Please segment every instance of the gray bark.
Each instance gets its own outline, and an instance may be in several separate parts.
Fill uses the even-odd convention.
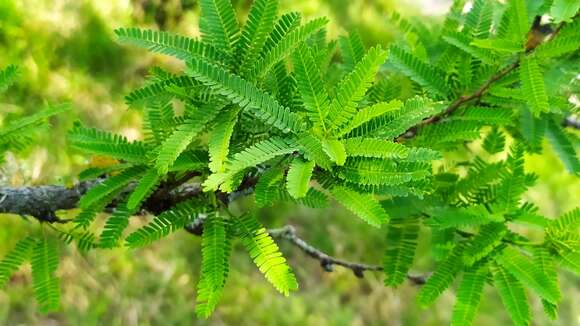
[[[56,210],[65,210],[75,208],[81,196],[85,193],[92,187],[101,182],[101,180],[93,180],[78,183],[74,186],[69,188],[57,185],[51,185],[20,187],[16,188],[12,187],[0,187],[0,213],[7,213],[16,214],[24,216],[32,216],[40,220],[50,222],[58,222],[57,218],[55,214]]]

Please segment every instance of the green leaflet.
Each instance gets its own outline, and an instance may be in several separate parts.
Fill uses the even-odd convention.
[[[25,237],[17,242],[14,248],[10,250],[4,258],[0,262],[0,289],[4,288],[4,287],[8,282],[13,274],[28,260],[29,260],[32,252],[32,250],[35,246],[36,240],[31,237]]]
[[[463,266],[462,261],[463,245],[457,244],[445,260],[438,264],[433,274],[428,279],[425,285],[421,289],[417,298],[418,302],[421,306],[427,306],[433,303],[451,284],[457,275],[461,270]]]
[[[490,254],[494,248],[501,244],[501,240],[508,231],[504,224],[498,223],[490,223],[492,224],[483,225],[475,236],[470,239],[465,249],[463,259],[465,264],[468,266],[474,265],[478,261]]]
[[[577,230],[580,226],[580,206],[571,211],[564,214],[558,218],[554,220],[550,221],[550,223],[546,231],[549,233],[562,232],[573,232]]]
[[[127,201],[127,208],[130,210],[137,210],[142,202],[153,192],[161,180],[161,178],[158,174],[156,169],[152,169],[145,173],[138,183],[134,190],[129,197]]]
[[[237,44],[237,62],[243,70],[248,71],[246,67],[250,67],[261,51],[264,46],[271,31],[274,26],[274,21],[277,14],[278,4],[278,0],[255,0],[252,4],[247,20],[242,31],[241,36]]]
[[[402,105],[402,102],[398,100],[394,100],[390,102],[384,102],[378,103],[368,107],[363,108],[357,111],[353,118],[343,127],[338,130],[335,134],[339,137],[343,136],[347,134],[357,128],[369,122],[374,119],[382,116],[389,113],[400,109]]]
[[[503,223],[503,217],[498,215],[492,215],[482,206],[474,206],[467,208],[440,208],[434,209],[432,217],[426,222],[428,226],[439,228],[441,229],[483,225],[495,222]]]
[[[321,140],[314,136],[309,133],[303,133],[298,136],[298,141],[300,148],[304,153],[305,158],[309,160],[313,160],[319,166],[327,170],[331,168],[332,163],[331,158],[327,153]]]
[[[471,45],[472,39],[460,33],[455,33],[450,35],[442,37],[446,42],[454,46],[470,55],[475,58],[487,64],[491,65],[497,62],[498,58],[495,54],[488,50],[484,48],[479,47],[475,47]]]
[[[305,196],[309,188],[309,184],[312,173],[315,165],[313,161],[303,161],[301,158],[297,157],[292,162],[288,171],[286,182],[287,189],[289,193],[293,198],[297,199],[301,198]]]
[[[580,8],[580,3],[574,0],[554,0],[551,9],[550,13],[553,18],[555,23],[566,21],[570,21],[572,17],[576,14]]]
[[[340,166],[344,165],[346,161],[347,154],[344,145],[341,141],[334,139],[326,139],[322,141],[322,148],[324,151],[333,162]]]
[[[60,306],[60,289],[59,280],[55,274],[58,267],[59,259],[57,244],[54,240],[43,239],[37,240],[32,252],[31,260],[32,272],[32,279],[35,297],[38,303],[41,312],[46,313],[58,310]]]
[[[526,143],[532,149],[537,149],[541,148],[543,137],[544,136],[547,124],[547,120],[541,117],[534,117],[534,116],[527,107],[522,107],[520,113],[519,126],[521,130],[522,135]]]
[[[476,39],[469,44],[479,48],[492,50],[500,54],[509,53],[515,53],[522,52],[524,49],[521,42],[517,42],[512,40],[506,39]],[[485,54],[481,53],[476,53],[477,55],[474,54],[474,56],[480,55],[480,56]],[[490,58],[488,53],[486,59]]]
[[[260,178],[257,183],[255,189],[255,194],[256,204],[260,207],[264,207],[268,206],[272,204],[281,197],[280,192],[280,188],[282,184],[283,178],[283,172],[281,168],[271,168],[264,173]]]
[[[462,114],[450,118],[455,121],[477,121],[482,124],[494,126],[499,124],[499,126],[504,125],[511,124],[513,121],[512,114],[514,113],[509,110],[505,110],[505,108],[489,107],[483,107],[471,106],[463,111]]]
[[[289,33],[297,27],[299,26],[301,17],[298,12],[291,12],[282,15],[277,21],[268,37],[260,54],[260,57],[263,57],[273,49],[274,49],[279,42]]]
[[[229,153],[230,142],[233,132],[238,120],[237,117],[240,110],[230,109],[221,113],[215,120],[214,126],[210,132],[208,144],[210,160],[209,167],[212,172],[223,172],[225,162]]]
[[[352,32],[347,36],[339,36],[338,43],[345,71],[349,72],[353,70],[358,62],[362,59],[365,53],[364,45],[363,44],[358,33],[356,32]]]
[[[125,97],[125,100],[128,105],[134,107],[138,107],[152,103],[162,103],[172,98],[174,94],[171,90],[176,88],[192,90],[201,88],[202,86],[198,81],[191,77],[187,76],[171,76],[171,77],[158,81],[149,84],[140,88],[134,90]]]
[[[80,208],[87,209],[95,205],[99,205],[113,199],[109,196],[123,189],[132,181],[142,176],[146,172],[146,168],[143,166],[135,166],[125,170],[118,174],[110,177],[101,183],[93,187],[82,196],[78,204]]]
[[[489,37],[489,36],[493,21],[494,8],[493,3],[485,0],[477,0],[473,2],[473,6],[471,10],[467,13],[465,20],[464,32],[465,32],[477,39],[481,39]]]
[[[539,295],[551,303],[557,304],[560,299],[560,293],[544,272],[539,269],[528,259],[516,249],[508,247],[503,250],[502,254],[494,257],[497,262],[526,286],[531,288]]]
[[[328,116],[328,120],[332,129],[337,129],[349,121],[356,113],[358,104],[374,80],[379,67],[383,64],[387,57],[387,52],[378,47],[375,47],[370,49],[360,62],[356,65],[354,70],[341,80],[336,89],[336,97],[332,100]]]
[[[136,209],[129,209],[126,203],[120,203],[117,207],[113,213],[109,216],[107,220],[99,238],[99,248],[106,248],[110,249],[118,246],[119,242],[122,237],[123,233],[129,224],[129,219],[136,211]]]
[[[328,93],[323,82],[322,75],[309,47],[302,45],[294,52],[293,57],[294,68],[298,89],[305,107],[308,112],[309,119],[317,126],[320,126],[326,133],[327,129],[325,120],[329,110],[330,101]]]
[[[75,125],[75,127],[69,132],[67,137],[73,148],[76,148],[92,154],[107,156],[117,159],[127,161],[133,163],[145,163],[148,161],[147,156],[150,149],[141,142],[137,141],[129,142],[126,137],[92,128],[85,128],[79,125]]]
[[[389,62],[395,66],[398,70],[428,90],[433,94],[437,96],[446,97],[450,92],[444,79],[444,73],[424,62],[412,54],[397,45],[390,46],[389,57]]]
[[[374,132],[374,135],[390,139],[396,138],[401,135],[410,128],[414,126],[425,118],[432,116],[438,113],[443,109],[440,105],[436,105],[426,98],[422,97],[414,97],[407,100],[401,109],[388,113],[388,117],[390,118],[386,124],[381,124],[379,129]],[[364,124],[361,128],[365,128]]]
[[[509,11],[511,15],[510,27],[510,31],[513,35],[513,38],[518,41],[524,41],[526,36],[530,29],[531,25],[529,22],[526,1],[524,0],[511,0],[510,3]]]
[[[273,126],[285,132],[299,132],[302,128],[302,123],[297,115],[287,108],[282,106],[271,96],[267,93],[259,89],[249,82],[236,75],[230,73],[223,69],[205,61],[194,58],[188,62],[188,73],[206,85],[209,86],[232,102],[249,111],[254,115],[265,123]]]
[[[18,67],[14,65],[8,65],[8,66],[1,70],[0,71],[0,93],[2,93],[14,83],[19,73]]]
[[[522,284],[504,268],[500,266],[495,266],[493,269],[493,282],[507,311],[515,325],[520,325],[524,326],[530,324],[531,318],[530,310],[526,294]]]
[[[209,176],[203,184],[204,189],[209,190],[215,190],[227,180],[233,177],[238,173],[246,169],[267,161],[278,156],[291,153],[295,151],[297,146],[293,140],[287,140],[276,137],[258,143],[234,155],[226,164],[225,172],[221,173],[215,173]],[[228,187],[226,191],[234,191]]]
[[[19,137],[24,136],[23,133],[29,133],[32,128],[38,127],[44,123],[49,118],[53,116],[70,110],[70,105],[66,104],[59,105],[45,105],[47,107],[34,114],[10,121],[8,124],[4,125],[0,129],[0,145],[5,142],[7,138],[11,138],[11,136],[15,136]],[[17,140],[15,139],[9,139],[8,145],[11,140]]]
[[[531,110],[535,116],[539,116],[543,112],[550,112],[550,107],[542,73],[535,56],[531,56],[521,55],[521,62],[519,70],[522,84],[522,91],[526,96]]]
[[[580,48],[580,35],[573,35],[569,36],[559,36],[549,42],[543,43],[533,52],[535,56],[540,59],[546,58],[557,57],[576,51]]]
[[[384,210],[376,199],[372,195],[360,193],[346,187],[340,186],[335,186],[330,190],[335,199],[342,205],[370,225],[376,227],[380,227],[389,220],[389,216]]]
[[[211,121],[216,117],[222,108],[219,106],[206,105],[194,111],[182,124],[178,125],[171,135],[161,145],[156,162],[156,167],[160,175],[165,175],[181,153],[186,150],[187,146],[193,141],[194,137],[200,133],[206,126]]]
[[[552,286],[558,291],[558,277],[555,264],[549,252],[544,248],[535,248],[533,254],[533,264],[539,268],[552,284]],[[542,299],[542,303],[545,313],[552,319],[556,319],[558,312],[558,305],[545,299]]]
[[[482,146],[484,150],[490,154],[496,154],[504,151],[505,145],[505,137],[502,132],[498,128],[494,128],[486,137],[483,142]]]
[[[357,137],[359,138],[353,138],[345,139],[343,142],[346,152],[348,156],[354,156],[371,157],[389,159],[405,159],[410,151],[403,145],[386,140],[369,138]]]
[[[222,295],[225,284],[229,271],[229,258],[231,250],[231,235],[228,229],[227,223],[220,215],[210,215],[204,223],[204,227],[202,237],[202,255],[201,276],[197,288],[197,297],[195,311],[197,316],[203,318],[208,318],[214,310]]]
[[[301,44],[311,35],[326,25],[328,21],[326,18],[318,18],[309,22],[304,25],[291,30],[290,32],[285,33],[279,37],[272,37],[270,38],[274,43],[276,38],[278,42],[270,46],[265,47],[269,50],[263,54],[261,60],[258,61],[249,75],[249,79],[261,79],[274,65],[292,54],[295,49]]]
[[[239,26],[233,6],[229,0],[201,0],[200,3],[201,10],[200,29],[204,41],[209,44],[215,44],[215,46],[231,54],[234,52],[234,46],[239,36]]]
[[[242,243],[259,269],[270,283],[281,293],[288,297],[290,291],[298,290],[298,284],[294,275],[287,263],[285,259],[280,252],[278,247],[266,230],[251,213],[236,219],[236,225],[240,230]]]
[[[168,235],[184,228],[189,223],[198,217],[198,213],[203,210],[203,206],[196,200],[189,200],[179,204],[155,217],[151,222],[127,236],[126,241],[127,246],[133,249],[147,245]]]
[[[210,58],[214,60],[223,60],[224,54],[218,51],[209,44],[183,36],[161,31],[148,30],[144,30],[136,28],[119,28],[114,31],[119,42],[144,48],[150,51],[170,55],[182,60],[187,60],[195,56],[200,56]]]
[[[410,217],[406,218],[394,218],[390,220],[387,231],[387,247],[383,261],[383,268],[386,276],[385,281],[385,285],[392,286],[397,286],[407,279],[407,273],[413,262],[418,241],[419,232],[420,228],[418,219],[415,217]]]
[[[60,233],[59,237],[62,241],[68,245],[70,245],[74,242],[76,242],[76,246],[79,251],[83,252],[87,252],[90,250],[98,248],[98,245],[95,239],[94,233],[87,231],[82,231],[78,232],[73,230],[65,233]]]
[[[574,146],[568,137],[565,131],[554,121],[551,119],[547,121],[547,137],[556,152],[562,161],[569,172],[573,174],[577,174],[580,173],[580,160],[579,160]]]
[[[489,270],[487,266],[477,266],[469,268],[465,271],[461,282],[457,291],[456,297],[457,299],[453,309],[451,325],[471,325],[477,312],[479,304],[481,300],[483,290]]]
[[[175,161],[172,166],[169,167],[169,172],[178,172],[192,170],[200,170],[205,168],[209,163],[209,159],[206,152],[201,151],[197,150],[186,150],[179,155]]]
[[[392,161],[388,161],[377,159],[370,159],[359,158],[348,160],[344,167],[339,170],[339,177],[350,182],[362,185],[398,185],[412,181],[416,181],[421,180],[430,175],[430,165],[423,163],[396,163]]]

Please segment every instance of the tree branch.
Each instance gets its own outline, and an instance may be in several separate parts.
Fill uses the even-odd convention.
[[[54,223],[59,221],[55,213],[58,210],[64,210],[76,208],[80,197],[84,194],[91,188],[101,183],[103,179],[81,182],[70,188],[54,185],[32,186],[16,188],[10,187],[0,187],[0,213],[6,213],[17,214],[23,216],[32,216],[42,221]]]
[[[397,143],[407,139],[414,138],[417,134],[418,130],[424,126],[437,123],[453,113],[463,105],[477,99],[479,99],[489,90],[492,85],[506,76],[518,68],[520,64],[520,59],[518,56],[515,61],[492,76],[481,86],[477,90],[470,94],[461,96],[455,100],[442,112],[424,120],[412,127],[396,139]],[[559,33],[566,23],[562,21],[557,27],[549,36],[548,41],[552,41]],[[531,53],[543,42],[538,42],[531,45],[526,51],[526,53]],[[566,124],[566,126],[577,127],[573,124]],[[573,20],[579,17],[579,15],[573,16]]]
[[[55,215],[56,211],[76,208],[80,197],[93,187],[101,183],[103,178],[91,181],[83,181],[70,188],[54,185],[23,187],[19,188],[5,187],[0,187],[0,213],[8,213],[26,216],[32,216],[42,222],[53,223],[67,223],[71,220],[61,220]],[[297,247],[310,257],[319,261],[322,268],[328,272],[332,272],[335,265],[350,269],[357,277],[362,278],[365,271],[384,271],[383,266],[351,262],[331,256],[311,245],[297,235],[296,229],[290,225],[280,228],[267,230],[273,238],[285,240]],[[171,186],[167,185],[163,187],[144,203],[143,209],[152,213],[157,214],[163,211],[165,207],[170,207],[176,203],[200,195],[202,192],[200,184],[182,184],[177,187],[174,182]],[[251,193],[257,179],[254,175],[246,178],[238,191],[228,195],[218,193],[220,200],[226,205],[238,197]],[[187,232],[200,236],[203,231],[204,218],[200,217],[185,227]],[[410,282],[417,285],[423,285],[426,281],[426,277],[408,274],[407,277]],[[190,179],[184,177],[179,180],[180,184]]]
[[[277,229],[269,229],[268,232],[273,238],[284,239],[300,249],[302,251],[309,256],[319,261],[322,268],[328,272],[332,272],[334,264],[352,270],[355,276],[362,278],[365,271],[382,271],[384,270],[383,266],[377,265],[371,265],[346,261],[329,255],[311,245],[297,235],[296,229],[292,225],[288,225]],[[416,285],[424,285],[428,277],[424,276],[407,274],[407,279],[412,283]]]

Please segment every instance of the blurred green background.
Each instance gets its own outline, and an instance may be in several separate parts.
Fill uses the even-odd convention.
[[[288,298],[282,297],[266,283],[238,246],[232,258],[232,269],[223,300],[214,316],[208,321],[197,321],[194,316],[195,286],[199,275],[200,239],[181,232],[146,249],[131,251],[122,249],[81,254],[73,248],[63,247],[64,254],[59,272],[62,279],[62,312],[48,315],[37,314],[30,284],[30,270],[22,269],[0,295],[0,324],[87,325],[155,325],[159,324],[240,325],[439,325],[448,323],[454,296],[447,292],[431,309],[419,309],[414,301],[417,289],[408,283],[394,290],[382,286],[382,275],[369,273],[361,280],[339,267],[332,273],[325,273],[318,264],[285,243],[280,244],[295,269],[301,288]],[[157,64],[177,72],[182,68],[172,60],[115,44],[111,30],[123,26],[151,27],[197,36],[198,8],[195,0],[0,0],[0,68],[11,63],[20,65],[21,77],[17,85],[0,98],[0,126],[9,118],[34,112],[47,103],[71,102],[73,107],[71,112],[53,119],[50,132],[42,135],[34,146],[17,156],[9,154],[6,166],[0,167],[0,185],[14,185],[74,182],[74,177],[91,159],[66,147],[65,134],[75,120],[81,120],[87,125],[119,132],[132,139],[140,137],[140,113],[128,110],[122,98],[129,90],[142,84],[149,68]],[[450,1],[342,0],[281,0],[282,11],[299,11],[306,17],[329,16],[329,37],[357,28],[366,44],[386,44],[398,34],[387,18],[395,10],[407,17],[425,22],[440,20]],[[320,211],[286,206],[263,210],[262,220],[273,227],[289,223],[297,226],[300,235],[326,252],[348,259],[371,263],[380,262],[385,243],[384,234],[361,223],[341,209]],[[537,203],[546,216],[555,217],[580,203],[580,185],[577,178],[567,175],[560,162],[547,150],[544,155],[528,157],[527,169],[541,175],[538,183],[526,196]],[[580,325],[580,280],[569,274],[561,273],[565,300],[561,307],[561,318],[555,322],[547,320],[537,299],[532,297],[536,325]],[[36,225],[16,216],[0,217],[0,257],[21,237],[35,231]],[[489,289],[482,303],[476,325],[502,325],[510,323],[497,295]],[[425,272],[433,269],[428,249],[424,244],[419,250],[414,272]],[[240,12],[247,13],[251,0],[233,1]]]

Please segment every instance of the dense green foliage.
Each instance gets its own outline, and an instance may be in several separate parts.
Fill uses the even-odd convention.
[[[183,75],[175,75],[160,68],[153,69],[148,84],[125,97],[129,105],[143,111],[145,139],[131,142],[124,137],[77,124],[69,133],[70,145],[87,153],[114,159],[110,165],[85,171],[84,178],[106,174],[110,177],[83,195],[73,227],[54,229],[65,243],[76,242],[82,250],[126,246],[134,248],[152,243],[200,218],[204,220],[201,278],[199,282],[196,311],[199,317],[210,317],[226,287],[232,242],[238,239],[267,280],[284,295],[299,288],[294,273],[254,211],[240,214],[231,209],[229,198],[248,190],[247,179],[258,179],[253,191],[259,208],[283,201],[323,209],[332,199],[371,226],[384,229],[387,243],[383,262],[386,286],[400,285],[413,265],[417,245],[424,240],[420,229],[429,230],[437,267],[418,294],[419,305],[430,305],[459,278],[451,324],[470,324],[475,318],[485,284],[495,287],[515,325],[532,323],[526,292],[539,296],[549,317],[556,317],[561,298],[557,276],[557,266],[580,273],[579,208],[551,221],[539,214],[534,204],[520,200],[525,191],[535,183],[536,175],[524,171],[524,154],[541,152],[541,140],[546,136],[571,175],[580,174],[580,164],[575,148],[577,137],[564,129],[559,122],[576,111],[567,100],[570,95],[563,87],[550,87],[575,76],[563,68],[578,62],[580,20],[576,19],[578,8],[565,1],[475,1],[469,12],[463,13],[464,1],[456,1],[444,24],[430,33],[421,33],[425,26],[393,16],[406,35],[385,49],[378,45],[367,50],[356,33],[328,42],[325,31],[326,18],[302,22],[298,12],[278,16],[276,0],[255,0],[244,25],[240,25],[230,0],[202,1],[199,40],[163,32],[132,28],[116,30],[118,41],[181,59],[186,67]],[[0,286],[24,261],[31,260],[35,295],[44,311],[58,309],[57,246],[48,234],[39,238],[23,238],[0,264]],[[123,238],[130,219],[161,186],[196,177],[204,192],[199,199],[182,202],[158,215],[151,223]],[[32,130],[42,126],[41,122],[65,109],[59,106],[11,123],[0,131],[0,152],[21,148]],[[530,45],[528,34],[536,17],[551,13],[557,32],[539,45]],[[480,142],[484,151],[469,161],[457,162],[443,159],[446,153],[461,151],[465,142]],[[93,220],[127,188],[131,189],[108,217],[99,236],[93,233]],[[15,77],[15,67],[0,72],[0,89],[6,88]],[[528,227],[544,233],[539,239],[526,236]]]

